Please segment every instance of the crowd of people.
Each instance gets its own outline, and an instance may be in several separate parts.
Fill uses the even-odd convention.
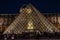
[[[1,34],[0,35],[0,39],[5,40],[9,40],[22,39],[35,39],[48,38],[59,38],[60,34],[59,36],[59,32],[58,35],[57,33],[54,34],[54,33],[52,33],[48,34],[50,33],[45,33],[42,35],[41,35],[37,33],[38,34],[32,33],[25,33],[21,34],[3,34],[5,35]],[[57,35],[55,35],[55,34],[57,34]]]

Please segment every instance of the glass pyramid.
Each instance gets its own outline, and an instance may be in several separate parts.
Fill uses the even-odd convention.
[[[22,34],[22,32],[35,32],[33,31],[41,33],[39,32],[50,32],[48,33],[60,32],[60,30],[55,27],[48,19],[35,8],[32,4],[28,4],[24,9],[23,7],[19,9],[21,10],[19,11],[20,13],[13,22],[14,23],[11,23],[9,27],[5,30],[3,34],[10,34],[14,33],[15,34]]]

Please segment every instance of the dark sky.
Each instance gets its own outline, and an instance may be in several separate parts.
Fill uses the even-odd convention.
[[[58,13],[59,15],[60,11],[60,1],[58,0],[0,0],[0,13],[7,14],[17,14],[19,11],[20,7],[24,4],[32,3],[40,12],[44,14],[45,12],[45,14],[50,13]]]

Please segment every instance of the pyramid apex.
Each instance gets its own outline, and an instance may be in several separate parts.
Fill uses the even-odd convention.
[[[27,4],[31,6],[32,4],[31,3]]]
[[[26,6],[32,7],[34,5],[30,3]]]
[[[31,9],[32,5],[30,2],[28,5],[23,5],[20,9],[20,13],[24,11],[27,13],[31,13],[32,11],[32,7]]]

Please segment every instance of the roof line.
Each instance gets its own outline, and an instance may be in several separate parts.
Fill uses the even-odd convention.
[[[1,15],[18,15],[18,13],[16,14],[0,14]]]

